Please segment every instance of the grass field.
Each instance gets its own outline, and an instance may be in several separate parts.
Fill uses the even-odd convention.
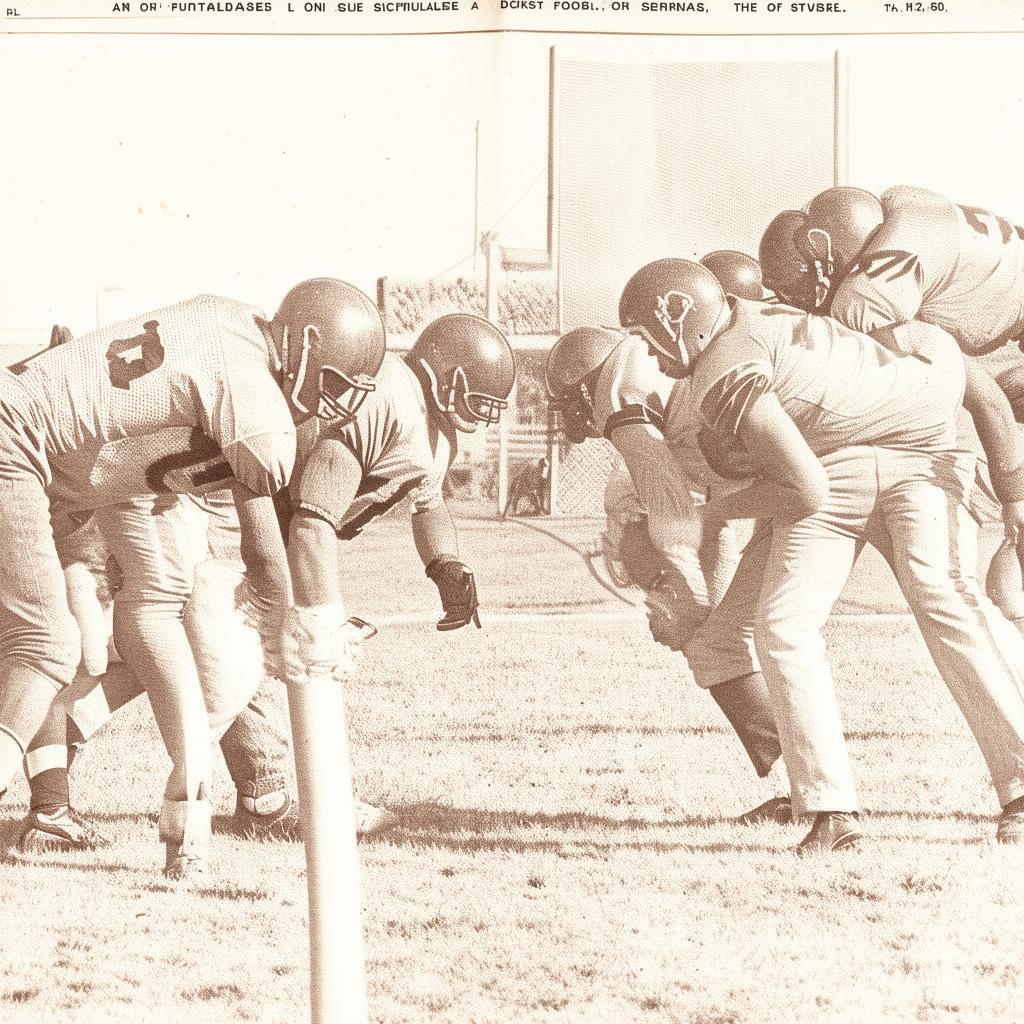
[[[361,846],[371,1015],[376,1022],[686,1024],[1024,1020],[1022,852],[994,845],[995,802],[981,759],[907,618],[897,615],[902,606],[886,571],[867,558],[848,588],[829,635],[870,841],[841,857],[804,863],[792,854],[799,826],[743,829],[728,819],[773,793],[773,781],[757,781],[710,698],[695,688],[680,657],[651,644],[639,614],[589,576],[576,548],[591,541],[593,525],[466,523],[463,552],[480,576],[484,629],[438,635],[421,614],[435,611],[436,598],[400,521],[384,523],[345,551],[350,610],[383,624],[347,697],[358,795],[397,809],[401,827]],[[306,1017],[305,890],[300,846],[246,843],[224,833],[233,798],[223,768],[217,778],[214,860],[209,881],[197,892],[177,892],[162,880],[155,822],[167,764],[146,707],[137,701],[83,752],[73,774],[79,804],[118,841],[113,849],[82,856],[0,864],[0,1021],[302,1022]],[[3,806],[0,844],[10,845],[27,796],[17,784]]]

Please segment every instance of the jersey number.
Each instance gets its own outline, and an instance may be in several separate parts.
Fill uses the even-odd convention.
[[[1012,224],[1004,218],[982,208],[959,206],[968,225],[978,233],[984,235],[990,235],[989,223],[997,227],[1003,244],[1008,244],[1015,233],[1019,239],[1024,239],[1024,230],[1021,226]]]
[[[165,350],[158,332],[158,321],[151,320],[144,323],[142,334],[127,339],[115,339],[110,345],[106,353],[109,377],[113,386],[122,389],[128,389],[132,382],[159,368],[164,360]]]

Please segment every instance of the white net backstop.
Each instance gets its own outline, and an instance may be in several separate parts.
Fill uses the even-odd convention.
[[[696,260],[710,250],[729,248],[755,254],[765,226],[780,209],[803,206],[813,195],[836,182],[840,137],[837,59],[830,51],[818,62],[621,63],[565,57],[556,49],[553,61],[553,112],[555,241],[560,332],[585,324],[616,325],[618,296],[632,272],[651,260],[672,255]],[[608,442],[592,441],[569,452],[557,479],[554,512],[601,515],[603,487],[613,459],[597,449]]]

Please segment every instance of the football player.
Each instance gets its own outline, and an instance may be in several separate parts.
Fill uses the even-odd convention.
[[[442,493],[445,476],[458,451],[458,436],[498,422],[516,380],[513,350],[499,330],[482,318],[461,313],[445,315],[426,326],[405,358],[389,353],[383,360],[376,390],[353,419],[311,422],[300,430],[296,472],[289,488],[290,516],[288,551],[297,605],[319,596],[327,610],[318,613],[308,626],[315,639],[341,627],[337,540],[354,538],[372,521],[409,497],[413,505],[411,524],[416,549],[428,576],[438,588],[443,614],[436,627],[443,631],[480,623],[474,574],[459,560],[456,530]]]
[[[843,186],[823,191],[803,211],[784,211],[771,222],[761,242],[760,255],[767,283],[786,301],[808,311],[827,313],[852,329],[868,333],[893,350],[907,353],[917,335],[909,324],[915,320],[936,325],[951,334],[966,357],[980,356],[1024,335],[1024,229],[982,208],[962,206],[924,189],[900,186],[885,191],[880,201],[868,191]],[[1024,525],[1024,441],[1006,396],[980,363],[967,358],[964,405],[973,420],[987,460],[989,476],[1011,539],[1016,539]]]
[[[653,638],[673,650],[686,651],[689,638],[726,591],[749,531],[723,521],[715,530],[702,531],[697,509],[711,497],[736,486],[717,475],[702,456],[690,407],[689,381],[673,381],[661,373],[643,337],[584,326],[562,336],[549,353],[546,370],[547,389],[568,440],[577,444],[591,437],[605,437],[614,444],[628,471],[632,494],[612,475],[606,493],[609,521],[607,556],[622,567],[627,579],[645,591]],[[707,688],[734,729],[759,776],[766,777],[781,754],[765,684],[761,675],[707,680],[695,673],[698,683]],[[734,252],[717,264],[724,277],[730,267],[742,272],[733,288],[762,297],[756,261]],[[789,798],[779,795],[740,817],[742,823],[789,820]]]
[[[165,545],[157,517],[147,518],[140,504],[211,489],[231,484],[241,525],[247,585],[267,654],[276,657],[277,635],[288,598],[287,566],[270,496],[286,483],[294,460],[294,424],[314,416],[351,416],[373,387],[373,374],[383,356],[383,334],[378,312],[363,294],[339,281],[318,278],[293,288],[271,322],[252,306],[207,295],[90,334],[36,356],[4,374],[6,486],[13,507],[24,511],[5,526],[11,551],[23,553],[24,568],[4,576],[0,597],[11,624],[4,630],[4,663],[0,680],[0,784],[9,779],[16,754],[34,734],[56,691],[74,677],[80,651],[78,631],[69,610],[48,520],[52,510],[55,531],[65,531],[93,509],[132,502],[140,547],[152,550],[150,573],[129,579],[128,597],[115,612],[114,628],[123,655],[168,700],[174,767],[161,816],[161,834],[168,846],[168,870],[172,875],[209,833],[209,806],[204,799],[208,735],[199,738],[205,714],[199,687],[184,683],[196,674],[180,611],[145,598]],[[51,503],[40,525],[30,521],[42,499]]]
[[[984,754],[1003,810],[996,835],[1002,842],[1024,842],[1024,639],[982,593],[974,575],[976,524],[966,508],[973,477],[973,455],[957,450],[954,417],[964,389],[963,360],[952,339],[937,327],[916,322],[908,329],[920,358],[900,357],[868,336],[791,307],[726,297],[714,276],[696,263],[668,259],[646,265],[628,282],[620,301],[621,323],[644,338],[666,372],[678,379],[692,377],[693,407],[704,429],[704,444],[726,460],[738,459],[756,479],[750,486],[707,502],[700,510],[706,526],[752,516],[771,520],[771,533],[746,548],[727,593],[692,638],[686,651],[695,675],[711,682],[765,673],[797,814],[814,814],[814,825],[800,846],[803,851],[838,849],[858,841],[857,802],[821,631],[861,545],[870,541],[886,553],[936,663]]]

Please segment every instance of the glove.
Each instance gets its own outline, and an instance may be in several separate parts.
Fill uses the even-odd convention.
[[[341,682],[355,671],[362,653],[357,631],[348,626],[344,619],[343,609],[340,603],[307,607],[293,606],[287,610],[282,628],[280,646],[285,681],[291,684],[300,684],[326,678]]]
[[[679,571],[673,569],[660,572],[647,591],[645,600],[648,608],[648,620],[653,640],[672,650],[685,652],[685,648],[696,629],[704,622],[709,613],[709,607],[698,599]]]
[[[468,625],[471,620],[481,629],[478,613],[478,598],[473,574],[466,566],[452,555],[438,555],[426,568],[426,574],[437,586],[445,616],[437,622],[436,627],[439,631],[449,631]]]

